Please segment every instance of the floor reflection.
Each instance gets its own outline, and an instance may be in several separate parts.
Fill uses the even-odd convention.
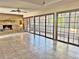
[[[1,38],[0,39],[0,58],[3,59],[79,59],[79,47],[78,47],[71,45],[70,45],[56,41],[54,41],[50,39],[40,36],[28,33],[15,33],[17,34],[13,34],[5,36]]]

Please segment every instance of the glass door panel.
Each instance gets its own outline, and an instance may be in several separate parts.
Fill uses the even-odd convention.
[[[38,34],[39,34],[39,17],[35,17],[35,33]]]
[[[69,28],[69,13],[61,13],[59,14],[58,15],[58,40],[59,40],[63,41],[68,42],[68,38]]]
[[[32,18],[34,17],[30,18],[30,29],[29,29],[31,33],[34,33],[34,18]]]
[[[45,37],[45,16],[40,16],[40,35],[44,35]]]
[[[53,38],[53,33],[54,35],[53,30],[54,32],[53,28],[54,30],[53,26],[54,28],[53,21],[54,21],[53,18],[53,14],[51,15],[47,15],[46,18],[46,36],[52,38]]]

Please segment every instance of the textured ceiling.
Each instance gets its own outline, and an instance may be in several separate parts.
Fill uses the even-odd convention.
[[[34,11],[34,10],[40,10],[45,8],[49,8],[58,4],[58,3],[61,3],[64,2],[63,4],[65,4],[66,1],[69,2],[69,1],[73,1],[73,0],[0,0],[0,6],[1,8],[0,8],[0,13],[2,12],[2,13],[5,13],[6,12],[8,13],[10,10],[19,8],[25,10],[25,11]],[[46,2],[45,5],[43,5],[43,1],[45,1]],[[75,1],[75,0],[74,0]]]
[[[23,1],[28,2],[39,5],[43,4],[43,1],[47,2],[46,3],[46,4],[51,2],[58,1],[58,0],[20,0]]]
[[[59,0],[0,0],[0,7],[6,7],[17,8],[21,8],[30,9],[34,9],[42,6],[43,2],[44,1],[46,2],[46,4],[54,3],[60,1],[62,0]]]

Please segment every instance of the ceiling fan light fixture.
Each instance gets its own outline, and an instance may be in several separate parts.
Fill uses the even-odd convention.
[[[21,10],[19,8],[15,11],[20,12],[21,12]]]

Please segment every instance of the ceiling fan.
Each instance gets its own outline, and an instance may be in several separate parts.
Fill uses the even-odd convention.
[[[20,8],[14,9],[9,12],[13,12],[24,13],[28,13],[26,11],[22,10]]]

